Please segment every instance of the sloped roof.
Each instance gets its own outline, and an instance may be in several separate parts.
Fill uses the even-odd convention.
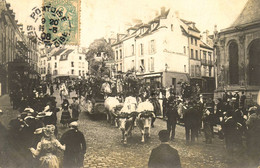
[[[199,29],[195,26],[195,22],[189,21],[182,19],[180,19],[182,22],[188,26],[188,29],[195,31],[199,33],[200,33]]]
[[[75,50],[72,49],[69,49],[63,53],[60,58],[60,61],[63,61],[68,59],[68,55]]]
[[[213,50],[213,47],[206,43],[202,41],[201,40],[202,44],[200,44],[200,47],[211,49]]]
[[[55,56],[60,55],[63,51],[67,50],[63,48],[64,49],[59,49],[58,51],[53,54],[53,56]]]
[[[244,8],[238,17],[235,21],[231,26],[231,27],[235,27],[241,25],[251,23],[258,21],[260,21],[260,0],[248,0]]]

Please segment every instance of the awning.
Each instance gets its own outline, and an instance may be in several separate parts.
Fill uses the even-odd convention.
[[[149,75],[145,75],[142,77],[146,78],[159,77],[161,77],[161,74],[147,74]]]

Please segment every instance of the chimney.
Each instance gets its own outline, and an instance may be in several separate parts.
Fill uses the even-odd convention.
[[[208,45],[209,41],[209,30],[206,30],[206,42]]]
[[[165,12],[165,7],[161,7],[161,14],[162,16]]]

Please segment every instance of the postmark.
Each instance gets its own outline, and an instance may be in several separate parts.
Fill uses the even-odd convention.
[[[27,31],[33,34],[46,46],[52,46],[59,47],[62,45],[79,45],[79,41],[80,37],[79,30],[80,4],[80,0],[43,0],[42,7],[34,7],[31,12],[30,17],[33,21],[34,25],[27,27]]]

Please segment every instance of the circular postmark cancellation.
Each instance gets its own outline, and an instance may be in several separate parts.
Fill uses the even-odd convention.
[[[32,9],[32,13],[30,14],[30,18],[33,19],[34,25],[27,27],[28,32],[29,31],[33,31],[34,34],[38,39],[40,41],[46,46],[52,47],[50,46],[61,47],[59,46],[64,45],[69,41],[70,37],[71,27],[71,22],[69,16],[66,16],[66,8],[63,6],[52,6],[50,2],[49,4],[43,5],[40,9],[39,7],[35,7]]]

